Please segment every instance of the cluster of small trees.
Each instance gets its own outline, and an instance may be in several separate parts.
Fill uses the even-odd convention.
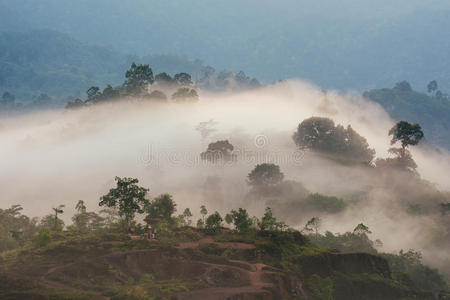
[[[87,100],[77,99],[67,104],[67,108],[74,108],[83,106],[88,104],[114,100],[119,98],[128,97],[138,98],[159,101],[167,101],[167,96],[162,90],[167,90],[165,91],[176,90],[172,95],[172,99],[176,101],[194,100],[198,100],[198,94],[193,85],[192,79],[190,75],[186,73],[181,73],[175,74],[173,78],[168,73],[159,73],[155,77],[152,70],[148,64],[138,65],[133,63],[130,68],[125,74],[126,81],[120,86],[113,87],[109,84],[102,92],[99,87],[93,86],[87,90]]]

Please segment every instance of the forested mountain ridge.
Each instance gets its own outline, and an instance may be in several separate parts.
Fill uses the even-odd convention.
[[[124,62],[124,57],[116,52],[104,47],[88,46],[64,34],[49,30],[40,30],[28,32],[0,32],[0,90],[15,94],[19,98],[29,98],[40,93],[44,93],[56,96],[65,96],[78,93],[93,84],[103,85],[107,82],[118,82],[120,78],[120,73],[121,66]]]
[[[391,117],[397,120],[408,120],[408,121],[421,124],[428,141],[445,148],[450,149],[450,98],[446,94],[439,91],[438,90],[432,93],[426,94],[415,91],[405,82],[397,84],[394,88],[373,89],[364,93],[363,96],[368,99],[378,103],[389,113]]]
[[[205,65],[200,60],[193,60],[183,56],[178,56],[155,54],[139,57],[135,55],[126,55],[106,47],[88,45],[74,39],[68,35],[52,30],[34,30],[36,31],[22,32],[0,31],[0,96],[7,92],[15,97],[16,102],[28,103],[37,99],[42,95],[47,98],[49,96],[55,98],[55,102],[64,105],[67,97],[72,98],[84,97],[85,91],[92,86],[97,86],[103,89],[109,84],[115,86],[123,82],[123,75],[132,63],[149,64],[155,73],[165,72],[170,75],[184,72],[189,73],[194,81],[203,80],[201,84],[202,88],[213,90],[235,90],[243,87],[243,83],[248,85],[259,86],[257,80],[247,77],[244,72],[217,71],[213,68]]]
[[[326,0],[316,3],[309,1],[286,0],[282,5],[272,1],[236,0],[215,2],[213,6],[209,1],[201,0],[184,1],[132,0],[125,2],[117,0],[76,1],[58,0],[25,1],[21,0],[11,1],[3,0],[0,4],[0,29],[24,31],[40,28],[49,28],[66,33],[81,41],[93,44],[108,45],[124,53],[134,53],[140,56],[150,53],[159,53],[197,58],[219,69],[243,70],[266,83],[282,79],[297,77],[308,79],[327,89],[355,89],[360,91],[387,86],[404,78],[416,86],[424,86],[430,78],[437,79],[446,90],[450,89],[449,74],[450,67],[449,40],[443,37],[442,29],[450,28],[449,3],[444,0],[430,1],[402,0],[393,2],[385,0],[376,2],[349,0],[342,1]]]

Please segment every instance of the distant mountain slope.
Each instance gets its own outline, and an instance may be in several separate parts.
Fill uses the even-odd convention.
[[[125,71],[129,68],[132,62],[140,64],[150,64],[154,74],[165,72],[171,75],[182,72],[191,73],[193,80],[198,80],[205,74],[203,70],[207,70],[209,75],[221,78],[226,81],[227,78],[239,79],[238,76],[245,76],[245,73],[216,72],[210,67],[205,65],[199,60],[192,60],[185,56],[163,55],[154,54],[142,57],[122,54],[106,47],[87,45],[76,40],[65,34],[50,30],[36,30],[38,31],[22,32],[0,31],[0,98],[5,91],[15,95],[17,100],[26,102],[43,93],[55,97],[59,100],[68,96],[82,96],[89,87],[96,86],[103,88],[108,84],[118,85],[123,83]]]
[[[122,78],[120,70],[124,68],[125,57],[107,48],[84,45],[64,34],[48,30],[22,33],[14,32],[0,32],[0,91],[8,91],[21,98],[27,98],[40,93],[47,93],[53,95],[61,95],[76,94],[92,85],[103,85],[109,82],[117,83]]]
[[[165,1],[159,0],[77,0],[41,0],[37,1],[19,0],[0,0],[0,27],[9,30],[30,30],[40,28],[49,28],[69,34],[79,40],[93,44],[108,45],[124,53],[134,53],[140,56],[159,53],[197,58],[219,69],[243,70],[267,83],[281,79],[299,77],[309,79],[326,89],[356,89],[362,91],[371,88],[378,88],[402,80],[407,80],[424,91],[427,81],[437,79],[446,90],[450,90],[450,39],[445,38],[446,29],[450,28],[450,0],[423,1],[417,0],[387,0],[371,1],[349,0],[327,0],[317,1],[295,0],[276,1],[264,0],[239,0],[217,1],[195,0],[188,1],[178,0]]]
[[[450,102],[448,98],[440,98],[435,96],[431,96],[408,89],[404,90],[397,88],[386,88],[382,89],[376,89],[368,91],[363,94],[366,98],[381,104],[388,113],[396,120],[405,120],[409,122],[419,123],[422,127],[424,131],[426,139],[437,145],[450,149]]]

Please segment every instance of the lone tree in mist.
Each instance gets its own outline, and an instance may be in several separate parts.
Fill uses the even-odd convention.
[[[235,155],[233,155],[234,146],[227,140],[220,140],[209,144],[207,149],[204,153],[203,151],[200,156],[202,160],[206,160],[211,162],[226,161],[231,161],[235,159]]]
[[[375,164],[379,167],[386,167],[393,168],[410,171],[414,172],[417,167],[417,165],[413,159],[411,153],[406,149],[412,145],[417,145],[424,136],[424,135],[419,124],[411,124],[405,121],[400,121],[390,129],[388,134],[392,137],[391,141],[391,145],[393,145],[400,141],[402,147],[398,148],[392,147],[387,151],[394,156],[393,158],[377,159]]]
[[[334,121],[328,118],[316,117],[312,117],[305,120],[299,124],[297,130],[293,136],[293,140],[298,147],[303,150],[308,149],[323,154],[329,155],[333,158],[342,159],[349,162],[365,163],[369,163],[374,159],[375,151],[370,149],[366,139],[357,133],[350,125],[345,128],[341,125],[335,126]]]
[[[248,184],[254,187],[274,186],[281,183],[285,175],[280,171],[280,166],[273,164],[264,163],[262,164],[258,164],[248,175],[248,181],[247,179]]]
[[[154,82],[153,72],[148,64],[141,65],[137,65],[133,63],[130,69],[126,71],[125,75],[126,79],[124,86],[128,94],[133,95],[142,93],[146,86]]]
[[[130,178],[124,178],[116,177],[115,179],[117,183],[115,188],[110,189],[108,193],[100,198],[99,206],[104,206],[112,208],[117,208],[119,213],[120,217],[124,218],[125,223],[128,228],[136,213],[144,213],[144,208],[150,204],[146,197],[148,189],[141,187],[137,185],[139,181],[138,179]]]
[[[400,141],[403,152],[405,152],[406,148],[411,145],[417,145],[424,136],[424,134],[419,124],[411,124],[405,121],[400,121],[389,130],[389,135],[392,136],[391,145],[393,145],[399,141]]]

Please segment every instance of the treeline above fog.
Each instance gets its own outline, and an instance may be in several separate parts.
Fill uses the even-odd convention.
[[[385,0],[374,2],[350,0],[340,1],[327,0],[320,3],[288,0],[282,3],[267,1],[232,1],[208,3],[202,0],[188,1],[134,1],[104,0],[75,2],[52,0],[31,1],[19,0],[0,2],[0,28],[18,31],[49,28],[73,35],[76,39],[93,44],[108,45],[125,53],[136,53],[140,55],[155,53],[182,55],[199,59],[220,69],[242,70],[266,82],[289,78],[308,78],[326,89],[333,88],[343,89],[354,88],[362,91],[372,87],[383,87],[405,79],[417,86],[424,86],[434,76],[448,91],[450,87],[449,76],[450,58],[448,52],[450,42],[443,33],[444,28],[450,28],[449,7],[448,0],[439,0],[431,2],[403,0],[394,2]]]
[[[246,89],[239,82],[240,78],[247,76],[243,72],[217,71],[210,66],[204,65],[200,60],[191,60],[186,57],[166,55],[152,55],[140,57],[133,55],[126,55],[115,51],[107,47],[86,45],[72,38],[68,35],[48,30],[41,30],[28,32],[0,32],[0,95],[7,93],[15,97],[15,106],[0,107],[0,111],[13,108],[20,109],[40,109],[59,106],[78,97],[91,86],[97,86],[104,87],[108,84],[115,86],[121,83],[123,75],[133,62],[140,64],[150,64],[156,73],[165,72],[171,76],[184,72],[191,74],[194,81],[204,79],[199,84],[204,90],[222,91]],[[254,78],[250,84],[260,86]],[[40,98],[46,98],[44,102]]]

